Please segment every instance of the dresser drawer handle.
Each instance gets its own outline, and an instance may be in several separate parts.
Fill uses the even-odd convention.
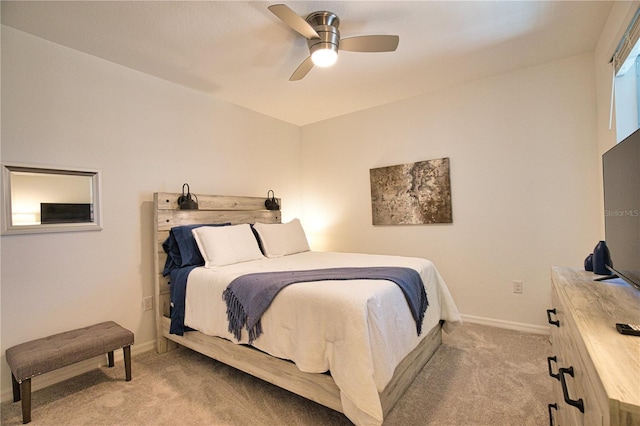
[[[584,404],[582,398],[578,399],[579,400],[574,400],[569,397],[568,391],[566,383],[565,374],[569,374],[572,377],[574,377],[574,371],[572,366],[568,368],[560,368],[559,371],[560,380],[563,392],[564,399],[566,403],[575,407],[579,409],[584,414]]]
[[[557,363],[557,357],[555,356],[551,357],[547,357],[548,367],[550,377],[560,380],[560,377],[558,373],[553,374],[551,363],[552,361]]]
[[[548,404],[549,421],[549,425],[552,426],[554,426],[554,421],[553,416],[552,409],[557,411],[558,407],[556,403],[552,403],[554,404]]]
[[[551,314],[556,314],[556,310],[555,308],[553,309],[549,309],[545,312],[547,312],[548,323],[555,326],[560,327],[560,323],[559,320],[555,320],[555,321],[551,319]]]

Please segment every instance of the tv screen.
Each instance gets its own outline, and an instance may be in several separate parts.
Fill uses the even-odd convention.
[[[640,290],[640,130],[638,130],[603,154],[604,203],[605,213],[605,240],[611,256],[611,265],[606,265],[612,272],[631,284]]]
[[[44,224],[67,223],[92,222],[92,204],[76,203],[41,203],[41,223]]]

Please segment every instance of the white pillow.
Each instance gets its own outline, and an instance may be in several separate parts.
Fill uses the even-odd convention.
[[[279,257],[296,253],[308,251],[310,250],[307,239],[299,219],[293,219],[292,221],[282,224],[275,224],[255,223],[254,228],[259,235],[263,251],[266,256],[270,258]]]
[[[192,230],[192,233],[197,243],[199,249],[205,261],[205,268],[211,268],[217,266],[221,266],[264,258],[249,224],[236,225],[219,227],[199,227]]]

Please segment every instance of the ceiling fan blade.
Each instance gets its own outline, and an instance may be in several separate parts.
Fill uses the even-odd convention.
[[[311,25],[286,5],[282,4],[278,4],[267,7],[270,11],[290,27],[303,36],[308,39],[319,38],[318,34]]]
[[[310,56],[302,62],[290,77],[289,81],[296,81],[300,80],[305,77],[312,68],[313,68],[314,64]]]
[[[359,52],[388,52],[395,51],[399,42],[399,36],[395,35],[370,35],[366,36],[360,36],[345,38],[341,39],[339,45],[340,50]]]

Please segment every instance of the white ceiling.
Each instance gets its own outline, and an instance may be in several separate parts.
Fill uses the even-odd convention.
[[[1,10],[3,24],[157,77],[204,92],[237,105],[298,125],[303,125],[406,98],[464,82],[594,50],[613,3],[601,1],[286,1],[287,5],[304,17],[312,11],[325,10],[335,12],[341,20],[341,37],[371,34],[397,34],[401,38],[397,51],[390,53],[365,53],[341,52],[337,65],[327,69],[315,68],[300,82],[288,82],[289,76],[309,54],[305,40],[268,11],[267,7],[275,2],[252,1],[68,1],[2,1]]]

